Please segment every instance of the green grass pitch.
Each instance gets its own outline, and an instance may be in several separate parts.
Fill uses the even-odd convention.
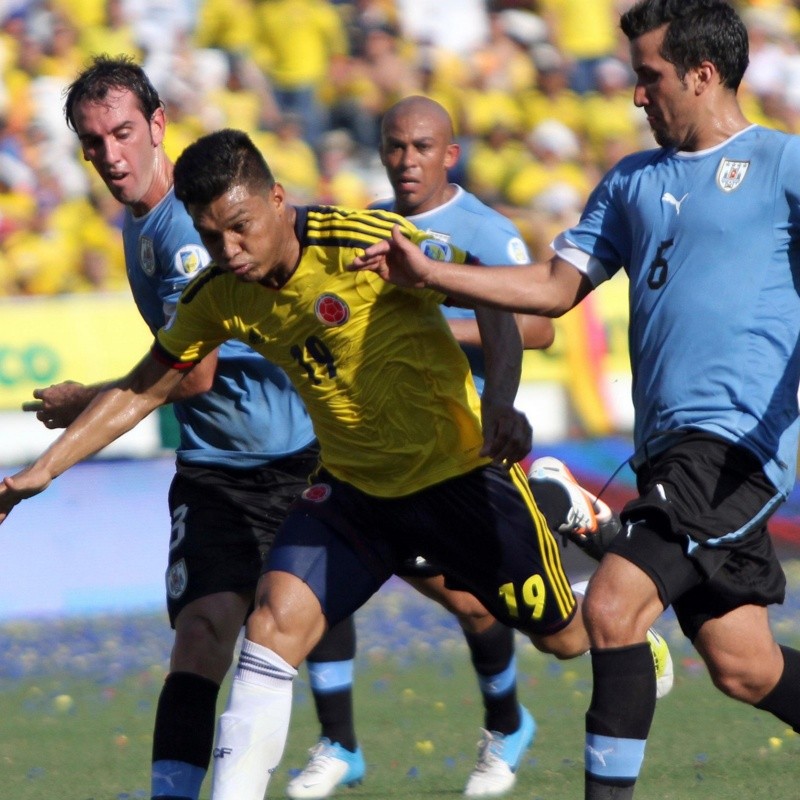
[[[130,800],[148,797],[151,725],[161,681],[165,673],[169,630],[161,614],[142,619],[0,625],[0,638],[5,654],[0,673],[0,765],[2,796],[16,800]],[[336,794],[349,800],[458,798],[474,762],[483,712],[463,639],[443,612],[417,596],[388,592],[380,595],[358,615],[359,649],[356,685],[356,724],[368,766],[365,784]],[[668,617],[660,627],[671,643],[677,678],[671,695],[659,702],[636,800],[797,800],[800,763],[800,739],[774,718],[727,699],[713,689],[701,664]],[[536,743],[526,756],[510,800],[565,800],[582,798],[583,715],[590,699],[589,659],[561,662],[539,654],[519,636],[520,697],[537,718]],[[301,768],[318,733],[304,667],[295,686],[294,714],[286,754],[269,788],[269,798],[281,798],[291,770]],[[780,639],[797,645],[800,639],[796,600],[773,619]],[[796,565],[789,565],[790,584],[799,573]],[[208,780],[202,797],[210,796]]]

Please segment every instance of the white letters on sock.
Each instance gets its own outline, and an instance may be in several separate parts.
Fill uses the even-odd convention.
[[[298,672],[274,652],[249,640],[244,641],[226,710],[219,718],[213,768],[212,800],[263,800],[270,777],[282,757],[288,731],[292,699],[292,680]]]

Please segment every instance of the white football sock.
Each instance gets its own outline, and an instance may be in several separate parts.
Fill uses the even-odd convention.
[[[571,585],[571,589],[574,595],[582,597],[585,596],[586,591],[588,584],[588,580],[575,583]]]
[[[273,651],[249,640],[244,640],[227,707],[218,721],[212,787],[212,800],[263,800],[270,777],[281,759],[287,737],[292,703],[292,683],[297,671]]]

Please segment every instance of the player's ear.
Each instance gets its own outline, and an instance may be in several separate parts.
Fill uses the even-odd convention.
[[[700,65],[693,70],[695,94],[700,94],[707,89],[711,85],[715,78],[719,81],[719,74],[714,64],[709,61],[703,61]]]
[[[286,204],[286,195],[285,190],[281,183],[277,182],[273,184],[273,185],[270,191],[270,198],[277,208],[279,209]]]
[[[445,154],[444,165],[446,169],[450,169],[456,165],[459,159],[461,149],[458,143],[453,142],[448,145]]]
[[[163,141],[165,132],[166,118],[163,107],[159,107],[152,114],[149,122],[150,128],[151,141],[154,147],[160,146]]]

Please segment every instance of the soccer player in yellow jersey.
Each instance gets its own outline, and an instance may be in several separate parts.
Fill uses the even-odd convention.
[[[457,163],[460,153],[450,116],[442,105],[426,96],[411,95],[395,103],[382,117],[380,155],[394,195],[370,206],[401,214],[435,241],[454,245],[486,263],[511,259],[526,264],[530,258],[518,229],[507,219],[449,180],[449,170]],[[463,788],[465,797],[498,797],[512,790],[518,770],[535,737],[536,725],[534,718],[518,699],[514,630],[499,623],[468,593],[443,576],[437,566],[415,557],[396,574],[456,615],[464,634],[480,692],[484,712],[476,762]],[[352,700],[355,641],[338,625],[306,659],[310,687],[321,726],[319,741],[311,748],[308,764],[287,784],[286,795],[294,800],[320,800],[333,794],[340,787],[364,779],[363,754],[356,737]],[[474,310],[449,306],[442,309],[449,326],[468,358],[476,387],[480,393],[483,385],[483,357]],[[518,318],[524,348],[548,347],[555,336],[551,319],[527,316]],[[539,507],[549,522],[548,509]]]
[[[557,544],[533,501],[524,472],[512,463],[530,447],[530,425],[513,407],[520,367],[520,341],[513,317],[484,309],[477,315],[487,360],[487,383],[479,401],[465,357],[440,312],[441,293],[394,287],[369,274],[349,272],[346,267],[371,244],[387,237],[396,224],[428,253],[457,260],[465,257],[448,244],[431,240],[408,221],[388,211],[291,206],[251,139],[239,131],[223,130],[205,136],[185,150],[175,165],[174,184],[214,262],[186,287],[172,320],[159,332],[151,350],[129,374],[104,391],[35,462],[0,485],[0,523],[20,500],[43,491],[56,476],[112,441],[161,404],[192,367],[222,342],[237,337],[285,369],[305,401],[321,445],[321,467],[280,530],[259,584],[256,608],[250,617],[227,708],[218,729],[212,797],[216,800],[261,800],[283,752],[290,717],[292,686],[297,667],[327,628],[361,607],[407,557],[422,554],[475,594],[496,618],[527,633],[539,649],[565,659],[586,652],[588,641],[579,608],[562,567]]]

